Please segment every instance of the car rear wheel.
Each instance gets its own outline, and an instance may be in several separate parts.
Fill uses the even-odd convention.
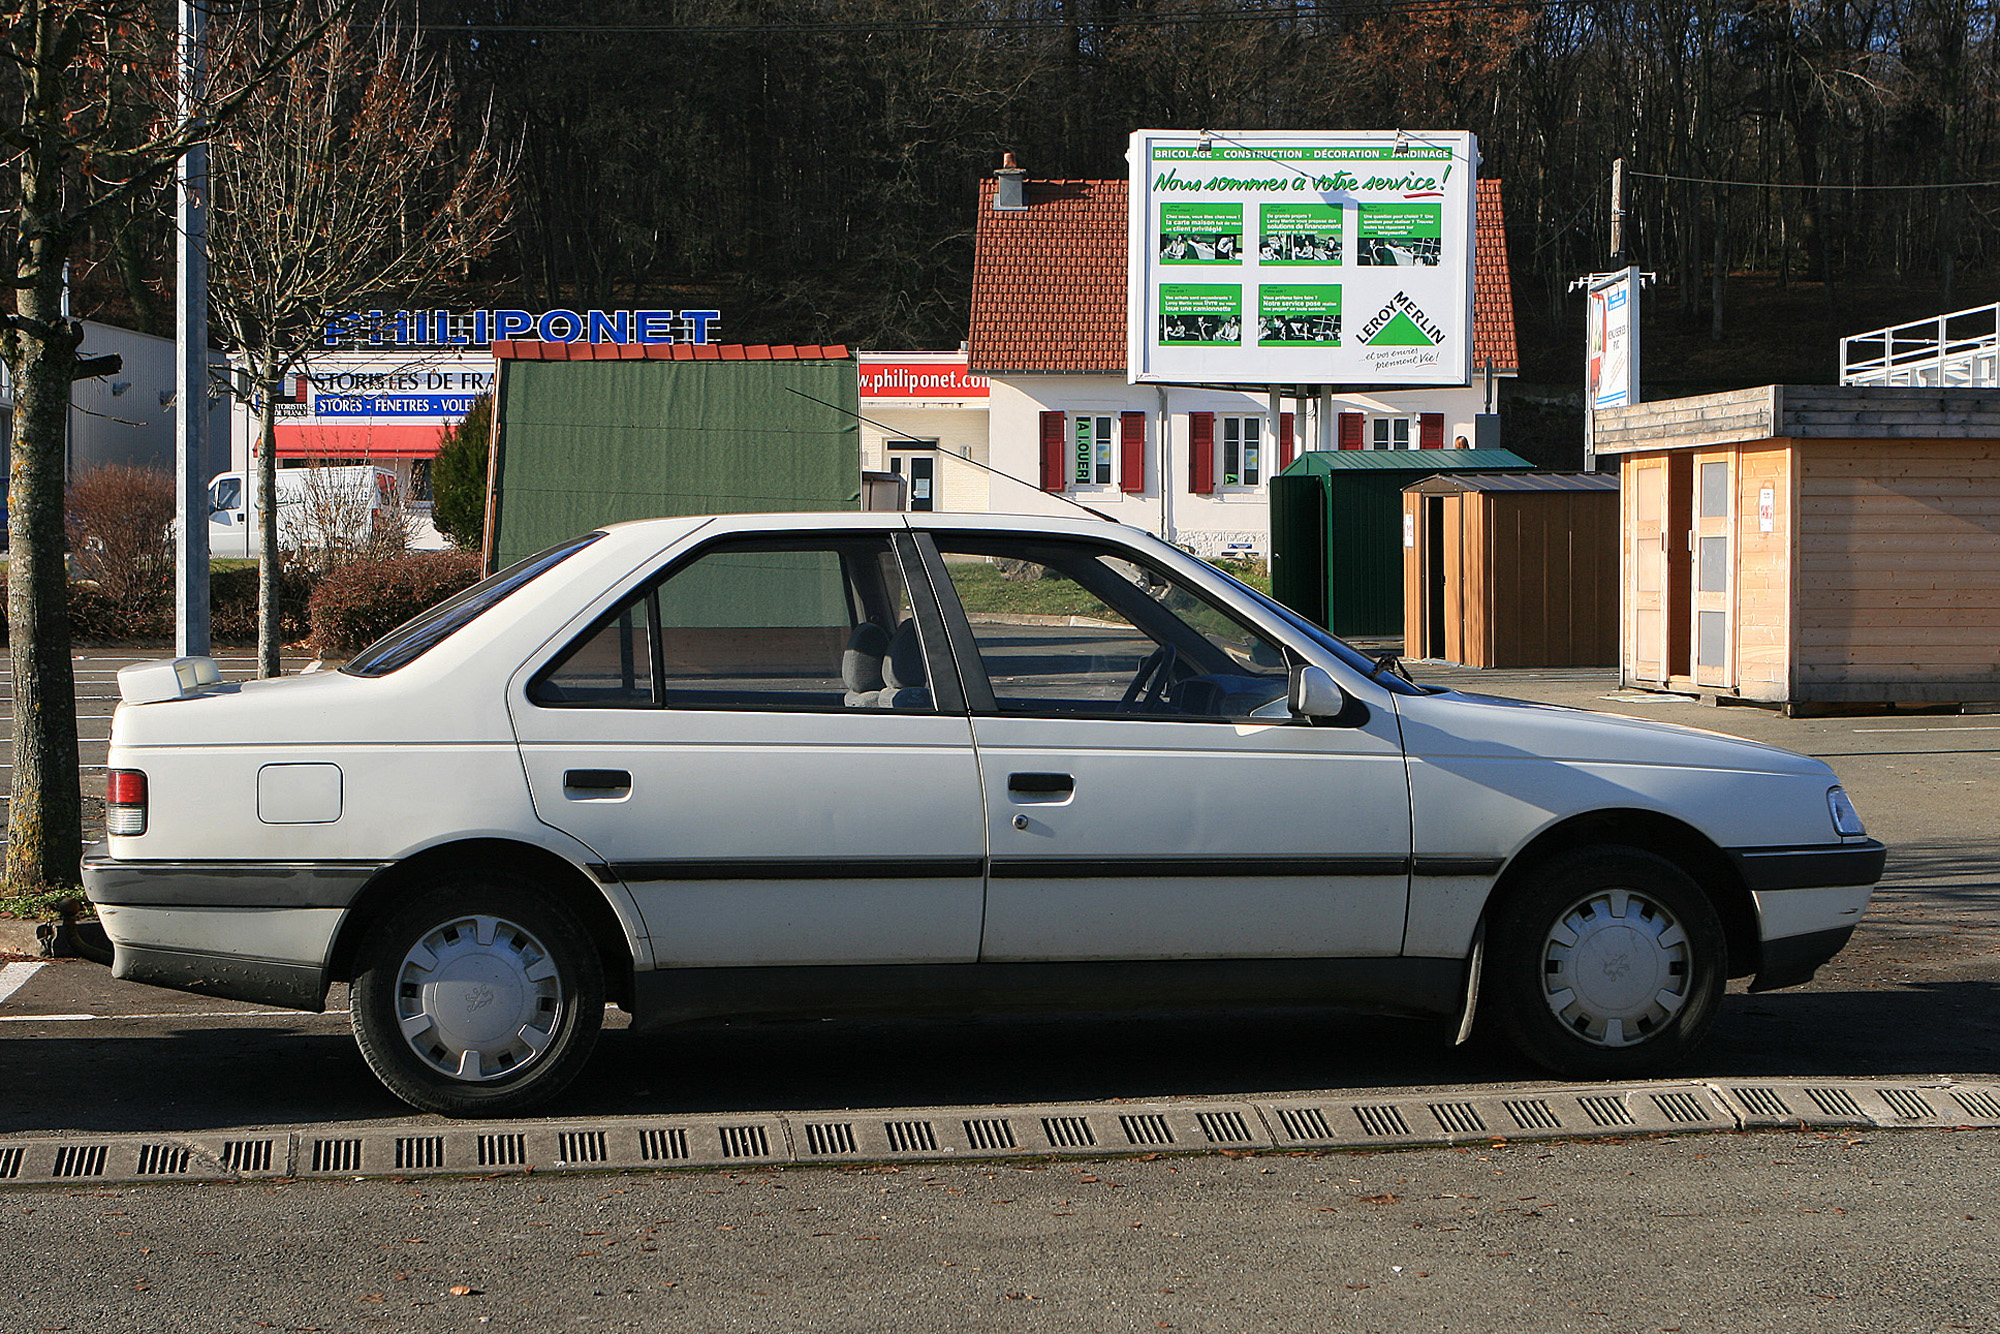
[[[388,913],[370,928],[362,941],[352,996],[352,1028],[366,1061],[391,1092],[416,1108],[453,1116],[512,1115],[547,1100],[568,1084],[587,1061],[601,1028],[604,997],[602,965],[584,927],[568,907],[516,877],[481,873],[438,883]]]
[[[1571,852],[1543,866],[1496,908],[1489,930],[1487,997],[1499,1030],[1530,1060],[1566,1078],[1611,1079],[1644,1076],[1670,1067],[1696,1049],[1715,1017],[1727,975],[1726,943],[1717,914],[1701,888],[1678,867],[1652,854],[1626,847],[1598,847]]]

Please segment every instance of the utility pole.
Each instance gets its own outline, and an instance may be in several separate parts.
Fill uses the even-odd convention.
[[[176,401],[176,653],[181,656],[205,656],[211,652],[211,634],[206,449],[209,388],[207,233],[209,182],[207,142],[197,141],[176,168],[177,224]],[[206,87],[204,0],[179,0],[179,105],[182,117],[192,120]]]
[[[1632,265],[1626,248],[1624,167],[1623,158],[1614,160],[1611,185],[1610,272],[1589,274],[1572,281],[1570,291],[1582,288],[1587,291],[1585,418],[1583,471],[1594,472],[1597,466],[1595,423],[1598,408],[1630,406],[1640,402],[1639,309],[1641,288],[1655,277]]]

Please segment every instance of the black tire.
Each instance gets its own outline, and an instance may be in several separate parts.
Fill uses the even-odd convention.
[[[1658,856],[1629,847],[1605,846],[1570,851],[1533,870],[1492,910],[1481,1002],[1499,1033],[1531,1061],[1556,1074],[1572,1079],[1623,1079],[1654,1075],[1673,1067],[1694,1052],[1713,1022],[1728,974],[1726,942],[1718,916],[1706,894],[1685,872]]]
[[[572,910],[522,877],[494,872],[470,873],[437,882],[396,906],[369,927],[360,946],[351,998],[351,1024],[363,1057],[388,1089],[413,1107],[458,1118],[512,1115],[542,1103],[565,1088],[587,1062],[602,1026],[605,990],[602,964],[586,930]]]

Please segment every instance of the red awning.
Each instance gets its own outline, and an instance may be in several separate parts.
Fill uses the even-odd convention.
[[[344,459],[355,458],[380,459],[431,458],[437,453],[445,428],[440,424],[391,424],[358,422],[350,424],[276,425],[277,455],[285,459]]]

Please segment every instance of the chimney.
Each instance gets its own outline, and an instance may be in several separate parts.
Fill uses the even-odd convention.
[[[1026,208],[1024,183],[1027,172],[1018,166],[1013,153],[1004,153],[1002,166],[996,171],[997,186],[993,204],[995,210],[1020,210]]]

